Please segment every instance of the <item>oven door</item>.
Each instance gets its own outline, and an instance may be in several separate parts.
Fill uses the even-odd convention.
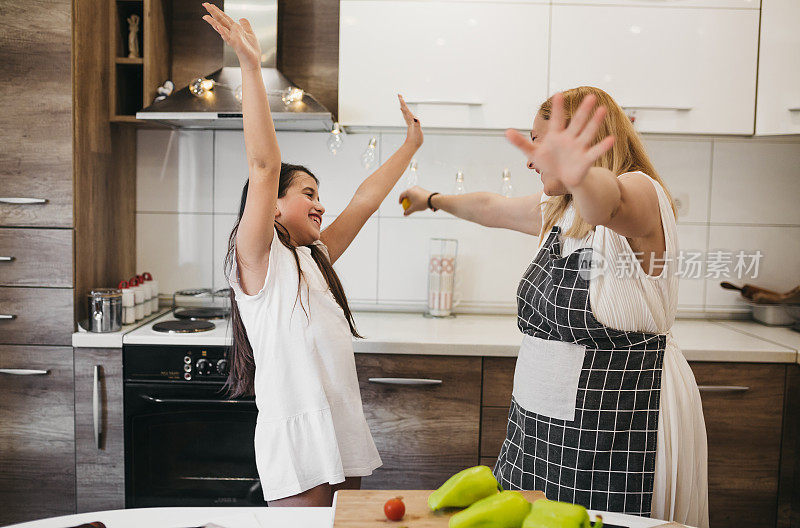
[[[135,383],[125,384],[125,480],[127,508],[166,506],[265,506],[255,463],[254,438],[257,410],[252,397],[231,401],[224,398],[222,383]]]

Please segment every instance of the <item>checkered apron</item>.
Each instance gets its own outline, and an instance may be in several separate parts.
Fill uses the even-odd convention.
[[[506,436],[493,472],[504,489],[543,490],[549,499],[581,504],[588,508],[649,516],[653,489],[662,366],[666,340],[666,335],[615,330],[601,324],[593,316],[589,301],[589,279],[586,272],[591,260],[592,248],[584,247],[566,256],[561,257],[560,227],[554,226],[540,251],[525,273],[518,288],[518,326],[524,334],[544,339],[575,343],[586,347],[578,384],[574,421],[566,421],[527,411],[512,398]]]

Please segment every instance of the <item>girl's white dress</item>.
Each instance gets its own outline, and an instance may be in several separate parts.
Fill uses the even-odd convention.
[[[652,517],[679,522],[700,528],[708,528],[708,492],[706,431],[700,395],[693,373],[670,331],[676,315],[679,279],[675,273],[678,248],[676,221],[667,194],[658,182],[646,175],[657,191],[666,247],[665,269],[656,277],[645,273],[625,237],[604,226],[598,226],[582,239],[561,237],[563,256],[583,247],[593,247],[593,255],[601,255],[605,263],[604,272],[593,275],[590,281],[589,296],[594,316],[602,325],[621,330],[667,334],[667,342],[662,372],[655,478],[652,502]],[[570,206],[558,223],[564,233],[572,224],[575,213],[574,206]],[[543,194],[542,202],[550,198]]]
[[[235,264],[229,279],[253,351],[255,362],[255,398],[259,413],[255,433],[255,456],[265,500],[273,500],[295,495],[323,483],[338,484],[348,477],[366,476],[382,464],[363,413],[350,330],[346,319],[307,247],[296,248],[303,276],[298,292],[298,271],[292,251],[284,246],[274,231],[267,274],[262,290],[252,295],[244,294],[238,283],[238,270]],[[327,256],[327,249],[321,242],[317,243]]]

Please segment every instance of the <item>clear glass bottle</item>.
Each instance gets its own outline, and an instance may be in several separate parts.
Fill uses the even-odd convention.
[[[338,122],[334,123],[328,139],[327,140],[327,146],[332,155],[336,155],[343,145],[344,139],[343,134],[341,130]]]
[[[453,193],[454,194],[458,195],[466,193],[466,189],[464,181],[464,175],[462,171],[458,171],[456,176],[454,188]]]
[[[502,183],[501,194],[506,197],[513,197],[513,186],[511,180],[511,175],[510,170],[506,168],[503,170],[502,179]]]
[[[406,188],[410,188],[414,186],[418,185],[419,181],[418,166],[416,159],[412,159],[409,168],[408,173],[406,177]]]
[[[365,169],[369,170],[376,166],[377,162],[377,150],[376,148],[377,140],[374,136],[370,140],[368,145],[361,157],[361,164]]]

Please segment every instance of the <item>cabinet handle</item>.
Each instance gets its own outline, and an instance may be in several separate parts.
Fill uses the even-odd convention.
[[[454,99],[450,100],[438,99],[410,99],[405,102],[409,104],[443,105],[466,106],[481,106],[485,103],[481,101],[475,100],[458,100]]]
[[[788,110],[791,112],[800,112],[800,107],[790,107]]]
[[[712,386],[699,385],[698,388],[700,392],[725,392],[742,393],[750,390],[750,387],[746,386],[718,386],[710,385]]]
[[[11,320],[16,319],[17,316],[14,314],[0,314],[0,320]]]
[[[50,371],[46,370],[20,369],[8,369],[0,368],[0,374],[21,375],[48,375]]]
[[[95,365],[93,371],[93,388],[92,395],[93,417],[93,425],[95,444],[97,449],[101,449],[100,438],[101,417],[99,388],[100,372],[100,365]]]
[[[686,106],[652,105],[622,105],[623,110],[663,110],[684,111],[688,111],[692,110],[692,107]]]
[[[48,202],[48,199],[25,197],[0,197],[0,202],[10,204],[26,205],[27,204],[43,204]]]
[[[7,262],[14,261],[15,259],[15,257],[11,256],[0,256],[0,262]]]
[[[441,385],[443,380],[435,379],[408,378],[369,378],[368,381],[372,383],[391,385],[409,385],[416,386]]]

